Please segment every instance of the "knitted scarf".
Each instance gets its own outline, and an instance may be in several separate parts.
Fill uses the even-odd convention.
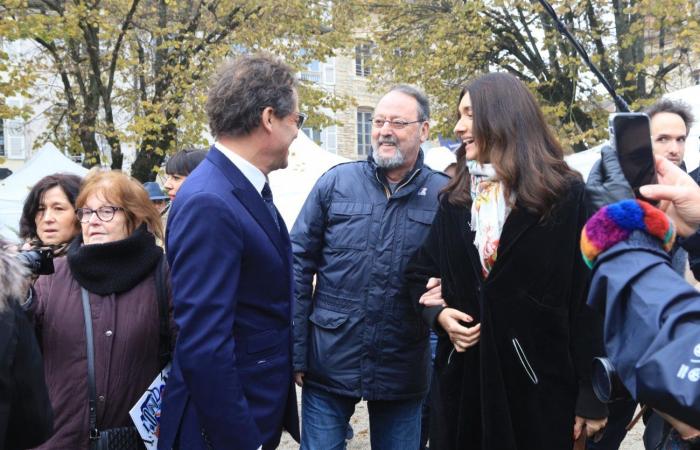
[[[67,255],[68,263],[74,277],[80,286],[95,294],[106,295],[128,291],[145,278],[154,270],[163,253],[162,249],[156,245],[154,235],[147,231],[146,226],[142,225],[129,236],[122,240],[100,244],[83,245],[82,234],[70,244]]]

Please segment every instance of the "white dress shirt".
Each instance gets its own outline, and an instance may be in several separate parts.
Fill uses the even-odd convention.
[[[261,194],[261,192],[267,182],[267,178],[263,172],[248,161],[239,155],[233,150],[227,148],[219,142],[217,142],[213,145],[224,154],[242,173],[255,188],[258,193]]]

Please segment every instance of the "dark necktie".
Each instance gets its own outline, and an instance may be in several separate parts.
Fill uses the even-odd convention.
[[[266,182],[261,192],[262,197],[268,209],[271,214],[276,225],[278,230],[281,228],[279,224],[277,215],[277,211],[274,205],[273,200],[272,193],[268,183]]]

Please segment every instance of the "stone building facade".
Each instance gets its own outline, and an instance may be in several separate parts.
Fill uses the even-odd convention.
[[[368,79],[371,69],[368,63],[371,56],[371,44],[365,43],[359,43],[354,49],[339,55],[327,61],[321,62],[314,61],[300,74],[301,78],[318,84],[324,89],[337,95],[350,97],[354,100],[345,110],[327,113],[338,123],[320,130],[308,128],[302,129],[306,134],[328,151],[350,159],[365,159],[370,149],[371,118],[374,106],[382,95],[371,91]]]

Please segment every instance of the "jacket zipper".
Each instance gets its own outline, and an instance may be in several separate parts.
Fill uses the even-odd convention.
[[[403,184],[402,184],[398,186],[394,192],[394,193],[398,192],[401,188],[405,186],[411,182],[421,170],[419,167]],[[387,199],[389,199],[392,195],[390,191],[386,185],[379,179],[377,171],[375,169],[375,177],[380,184],[383,188]]]

